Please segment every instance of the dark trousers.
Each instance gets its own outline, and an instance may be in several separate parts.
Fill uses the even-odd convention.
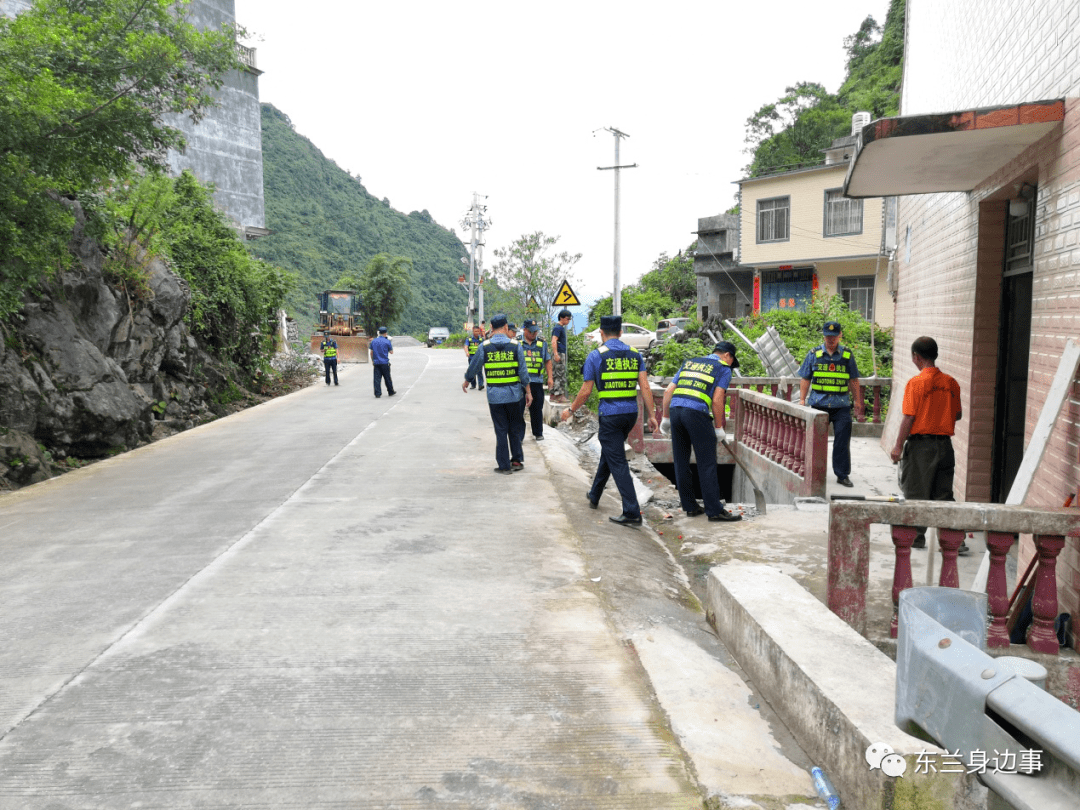
[[[947,436],[929,436],[915,435],[908,438],[904,445],[900,465],[900,486],[905,498],[911,500],[954,501],[953,488],[955,458],[951,438]],[[918,534],[915,542],[925,542],[925,526],[917,527]]]
[[[476,376],[470,385],[470,388],[476,389],[478,382],[480,388],[483,389],[485,385],[484,371],[482,365],[478,370]]]
[[[375,397],[381,397],[382,393],[381,386],[382,381],[385,380],[385,382],[388,394],[395,394],[391,377],[391,365],[388,363],[382,364],[373,362],[374,392]]]
[[[632,477],[625,454],[624,446],[627,438],[636,423],[638,417],[636,413],[599,416],[598,440],[601,446],[601,455],[589,496],[592,501],[599,501],[609,477],[614,478],[616,486],[622,498],[622,514],[639,518],[641,513],[637,499]]]
[[[495,454],[497,465],[500,469],[511,470],[511,461],[523,461],[521,435],[518,431],[517,424],[521,420],[521,401],[502,404],[488,403],[496,439],[496,450]]]
[[[333,383],[338,386],[337,365],[337,357],[332,357],[330,358],[324,358],[325,378],[326,385],[329,385],[331,381],[331,372],[333,376]]]
[[[833,444],[832,463],[833,471],[837,478],[847,478],[851,472],[850,443],[852,428],[852,410],[851,406],[839,408],[827,408],[815,406],[815,409],[825,412],[829,415],[829,421],[832,426],[834,439]]]
[[[530,382],[530,387],[532,395],[532,402],[529,408],[532,434],[535,436],[542,436],[544,424],[543,417],[543,409],[545,398],[544,388],[542,382]]]
[[[676,480],[681,506],[684,511],[691,511],[698,507],[694,494],[690,463],[691,449],[695,453],[705,511],[710,516],[720,515],[723,511],[717,475],[717,442],[713,418],[708,413],[685,407],[672,407],[670,412],[672,447]]]

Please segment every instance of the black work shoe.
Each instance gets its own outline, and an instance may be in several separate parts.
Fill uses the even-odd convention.
[[[543,441],[545,437],[541,434],[542,435],[534,435],[535,442],[536,441]]]
[[[710,522],[733,522],[742,520],[742,515],[736,515],[726,510],[717,515],[711,515],[707,517]]]
[[[497,467],[492,470],[496,473],[508,475],[512,475],[513,471],[512,469],[505,469]]]
[[[479,388],[479,390],[484,390],[485,386],[484,385],[480,385]]]
[[[846,477],[838,477],[837,480],[838,483],[846,487],[852,487],[854,486],[850,478],[845,476]]]
[[[686,511],[686,517],[695,517],[705,513],[704,509],[700,507],[695,507],[694,509]]]
[[[514,472],[523,470],[524,466],[522,462],[512,461],[511,464],[511,470]]]
[[[599,500],[592,500],[590,493],[587,492],[586,496],[591,509],[597,509],[599,504]]]
[[[643,522],[641,516],[630,516],[624,513],[617,516],[609,517],[610,521],[619,525],[635,527],[641,526]]]
[[[958,555],[962,555],[966,556],[970,551],[970,550],[966,543],[962,541],[961,545],[958,549]]]
[[[396,395],[396,391],[390,391],[388,392],[389,396],[393,396]]]

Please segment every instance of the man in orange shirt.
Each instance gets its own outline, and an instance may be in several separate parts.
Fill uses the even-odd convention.
[[[912,345],[912,360],[921,372],[906,383],[902,409],[903,415],[896,444],[891,454],[893,462],[901,462],[900,485],[906,499],[953,501],[953,483],[955,460],[951,439],[956,423],[963,416],[958,381],[937,369],[938,346],[933,338],[924,336],[916,339]],[[926,548],[925,527],[919,527],[913,548]],[[965,543],[960,548],[961,554],[969,551]]]

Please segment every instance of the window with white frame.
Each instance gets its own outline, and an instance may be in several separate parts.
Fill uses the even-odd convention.
[[[858,234],[862,233],[863,204],[862,200],[844,197],[842,189],[834,189],[825,191],[824,228],[824,236],[831,236]]]
[[[838,278],[839,293],[850,310],[860,312],[866,320],[873,322],[875,280],[873,276]]]
[[[781,241],[789,239],[790,207],[790,197],[785,196],[771,199],[759,200],[757,204],[757,242]]]

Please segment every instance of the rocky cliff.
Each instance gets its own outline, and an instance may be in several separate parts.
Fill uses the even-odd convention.
[[[66,467],[79,466],[84,460],[111,455],[211,419],[222,412],[222,391],[239,392],[215,361],[199,347],[184,323],[191,297],[185,282],[158,259],[146,261],[149,293],[136,298],[106,277],[105,258],[97,244],[84,233],[81,212],[76,209],[77,224],[71,247],[79,262],[25,300],[23,308],[0,326],[4,338],[0,350],[0,489],[37,482]]]

